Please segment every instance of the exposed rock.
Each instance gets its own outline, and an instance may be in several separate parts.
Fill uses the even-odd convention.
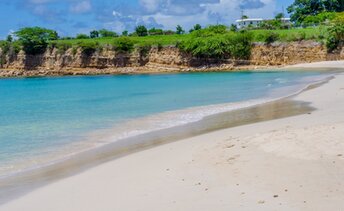
[[[319,61],[344,59],[344,48],[340,51],[330,54],[326,52],[326,47],[317,42],[309,41],[304,42],[274,43],[269,45],[260,43],[255,43],[252,48],[250,60],[214,59],[206,59],[196,58],[189,54],[181,51],[176,47],[172,46],[157,48],[159,47],[153,47],[147,51],[143,51],[139,49],[131,53],[120,53],[106,47],[102,51],[98,51],[90,55],[85,55],[79,50],[77,51],[70,49],[63,53],[60,52],[56,49],[48,49],[44,54],[38,55],[27,55],[22,51],[17,54],[6,55],[0,50],[0,69],[0,77],[30,76],[59,75],[86,75],[109,74],[122,74],[154,72],[175,72],[236,70],[241,69],[256,69],[264,67],[286,65]]]

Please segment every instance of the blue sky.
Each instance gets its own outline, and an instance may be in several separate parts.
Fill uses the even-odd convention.
[[[282,11],[282,7],[286,7],[291,4],[294,0],[1,0],[0,17],[1,28],[0,29],[0,38],[4,38],[10,33],[22,27],[31,26],[40,26],[57,30],[60,35],[65,36],[72,36],[79,33],[87,33],[91,30],[104,28],[119,32],[126,30],[132,31],[136,25],[144,24],[148,27],[160,27],[166,29],[174,29],[178,23],[187,29],[197,23],[204,25],[220,23],[229,25],[234,22],[240,15],[242,9],[250,17],[258,17],[269,18]]]

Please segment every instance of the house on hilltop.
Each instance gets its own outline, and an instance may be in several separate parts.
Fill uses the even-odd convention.
[[[271,21],[271,19],[255,18],[245,18],[247,19],[242,19],[236,20],[236,21],[238,28],[245,28],[250,26],[251,27],[257,27],[263,23],[263,22],[267,21]],[[287,25],[291,24],[291,22],[290,18],[280,18],[281,22]]]

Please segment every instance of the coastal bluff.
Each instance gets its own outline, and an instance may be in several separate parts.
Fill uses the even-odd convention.
[[[194,57],[191,54],[183,52],[178,48],[174,46],[142,48],[137,48],[132,53],[118,52],[114,51],[111,46],[105,47],[90,54],[85,54],[79,49],[69,49],[63,52],[55,48],[48,48],[44,54],[34,55],[26,55],[24,51],[20,51],[18,54],[12,53],[4,54],[0,48],[0,77],[31,76],[58,75],[83,75],[139,73],[154,72],[174,72],[197,71],[214,71],[229,70],[252,69],[263,68],[273,66],[294,65],[292,64],[315,62],[329,60],[340,60],[344,59],[344,48],[332,53],[328,53],[326,48],[323,44],[313,41],[303,41],[301,42],[290,42],[286,43],[278,42],[270,44],[258,43],[253,44],[249,60],[219,59],[200,58]]]

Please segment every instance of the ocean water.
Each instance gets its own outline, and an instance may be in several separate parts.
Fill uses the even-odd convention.
[[[196,73],[147,75],[95,76],[0,79],[0,176],[6,175],[27,169],[37,167],[62,158],[65,156],[115,141],[119,139],[136,135],[159,129],[171,127],[199,120],[208,115],[252,105],[285,96],[303,89],[308,84],[321,80],[328,75],[317,72],[266,72],[262,73],[248,72],[236,73]]]

